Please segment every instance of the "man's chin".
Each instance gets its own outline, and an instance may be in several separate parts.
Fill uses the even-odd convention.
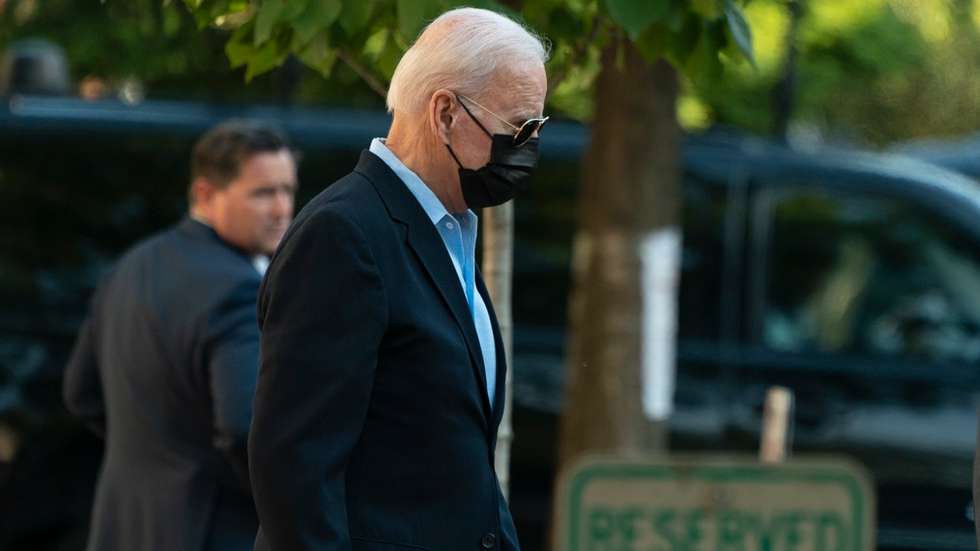
[[[271,256],[277,249],[285,233],[286,232],[282,232],[282,233],[265,241],[263,244],[263,251],[261,254],[272,257]]]

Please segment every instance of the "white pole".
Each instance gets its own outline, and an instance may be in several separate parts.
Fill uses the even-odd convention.
[[[784,461],[791,445],[790,438],[791,416],[793,397],[792,391],[784,387],[775,386],[769,389],[767,393],[764,410],[762,433],[760,447],[760,460],[764,463],[780,463]]]

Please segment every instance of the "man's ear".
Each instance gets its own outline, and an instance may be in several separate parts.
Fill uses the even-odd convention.
[[[428,107],[430,130],[434,136],[436,136],[445,144],[449,144],[453,130],[455,119],[457,101],[455,95],[451,91],[444,89],[440,89],[433,94],[430,100]]]
[[[203,177],[196,177],[192,183],[191,190],[191,194],[193,198],[195,207],[201,208],[205,208],[209,205],[217,190],[216,186]]]

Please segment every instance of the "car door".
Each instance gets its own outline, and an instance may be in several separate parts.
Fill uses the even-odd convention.
[[[683,181],[682,252],[678,301],[678,322],[676,380],[672,415],[669,420],[671,449],[675,451],[723,451],[727,449],[726,428],[730,414],[731,360],[736,351],[740,324],[739,314],[741,298],[738,290],[742,285],[747,191],[743,174],[736,171],[722,179],[689,169]]]
[[[980,354],[980,246],[970,230],[953,222],[942,210],[901,190],[908,183],[896,182],[892,193],[879,186],[864,187],[858,179],[848,185],[814,179],[795,182],[761,182],[753,201],[753,273],[748,291],[750,343],[737,367],[735,432],[745,446],[757,441],[762,399],[768,385],[784,385],[795,391],[794,449],[798,452],[832,452],[853,456],[870,469],[879,494],[880,544],[935,549],[974,549],[972,526],[966,519],[974,447]]]

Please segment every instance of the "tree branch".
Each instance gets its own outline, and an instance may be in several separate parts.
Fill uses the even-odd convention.
[[[387,97],[387,86],[379,79],[360,63],[348,52],[344,50],[338,49],[337,54],[338,58],[342,61],[367,83],[369,87],[383,98]]]

